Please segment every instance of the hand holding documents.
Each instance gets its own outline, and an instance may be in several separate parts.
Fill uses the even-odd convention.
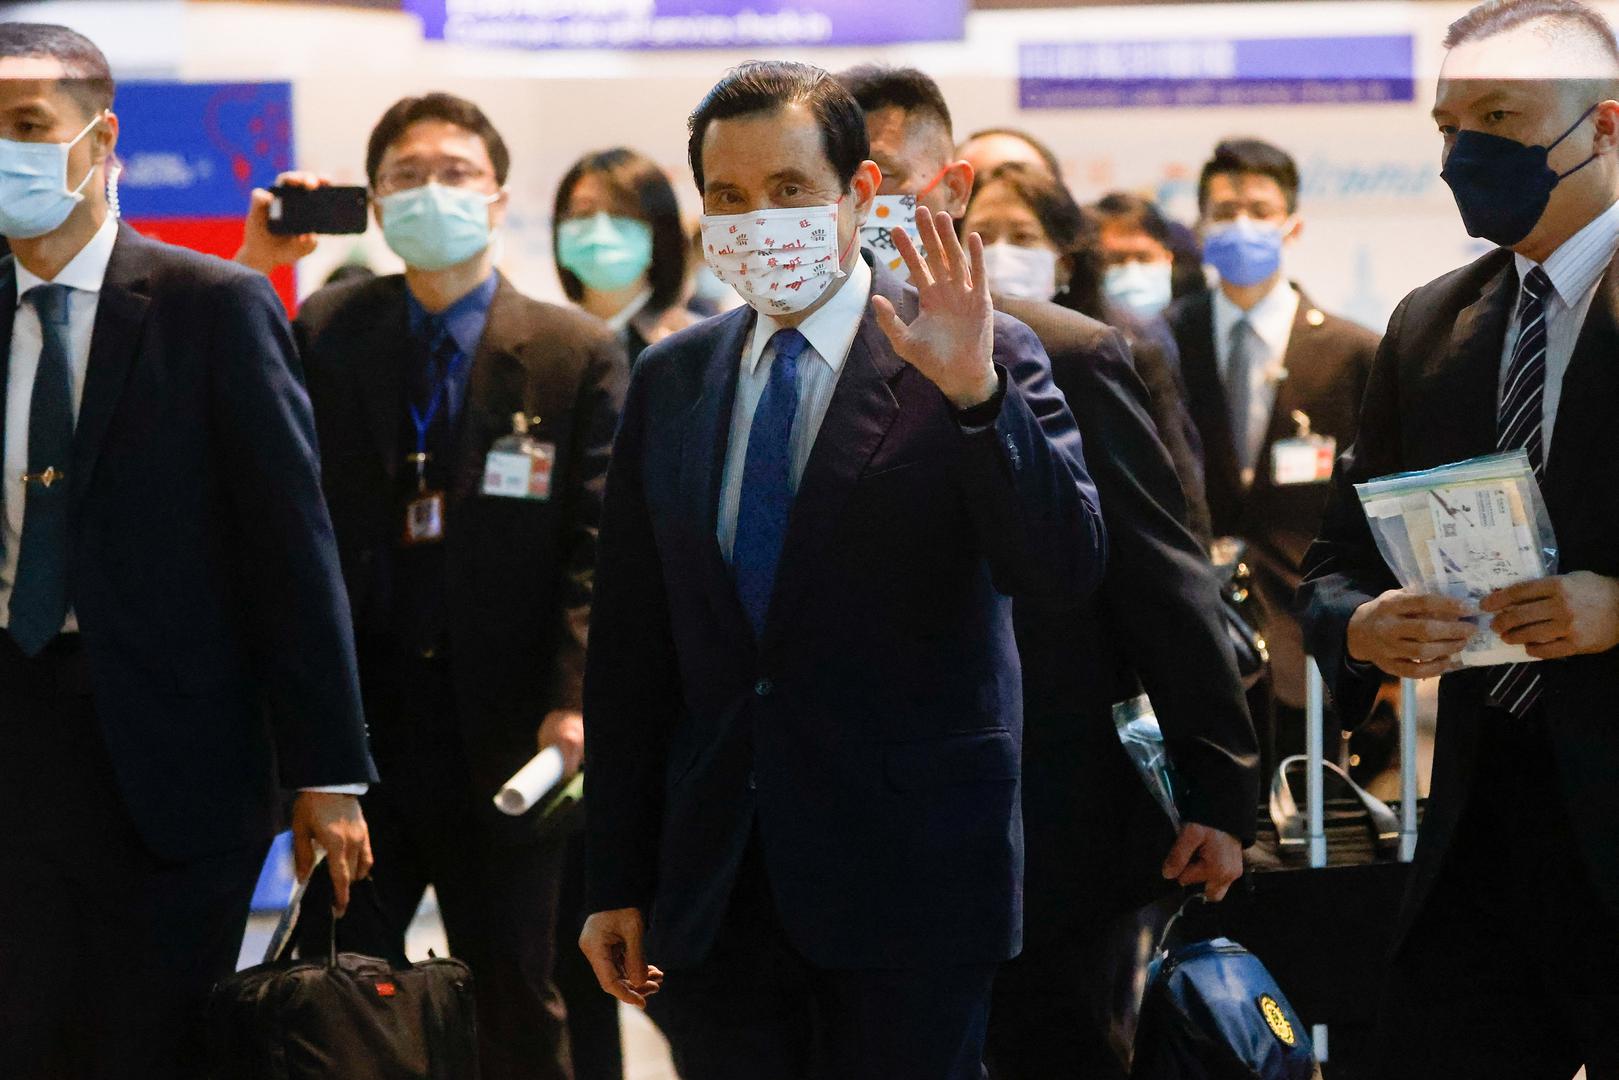
[[[1468,601],[1474,605],[1496,589],[1557,573],[1557,546],[1548,515],[1526,454],[1520,450],[1421,471],[1379,478],[1356,487],[1378,547],[1402,587],[1416,592],[1438,594]],[[1524,647],[1505,644],[1488,626],[1488,616],[1479,615],[1470,620],[1481,627],[1456,658],[1463,666],[1484,666],[1531,661]]]
[[[533,758],[506,783],[496,795],[494,801],[497,808],[507,815],[517,816],[525,813],[540,802],[562,779],[564,772],[564,759],[560,748],[553,746],[542,751]]]

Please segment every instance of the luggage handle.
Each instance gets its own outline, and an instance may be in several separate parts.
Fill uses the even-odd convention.
[[[283,959],[291,943],[298,925],[303,900],[316,869],[325,857],[325,852],[317,848],[314,863],[308,878],[296,883],[269,942],[262,962],[266,964],[277,963]],[[352,884],[350,894],[363,894],[380,914],[383,910],[380,896],[373,880],[367,878]],[[328,923],[328,950],[325,964],[330,970],[338,967],[337,928],[339,919],[333,916]],[[395,967],[409,967],[408,959],[402,956],[387,960]]]
[[[1303,846],[1308,840],[1305,816],[1299,809],[1288,774],[1299,766],[1309,766],[1309,755],[1295,755],[1281,762],[1273,779],[1269,799],[1269,814],[1277,831],[1278,843],[1283,847]],[[1337,776],[1345,784],[1368,813],[1376,839],[1381,842],[1391,842],[1399,838],[1401,830],[1400,820],[1386,803],[1372,795],[1357,783],[1335,762],[1321,761],[1318,766]]]
[[[1324,734],[1325,684],[1316,659],[1306,656],[1306,758],[1310,767],[1307,781],[1307,840],[1309,848],[1309,865],[1313,868],[1325,867],[1327,863],[1326,839],[1324,825],[1325,777],[1323,745]],[[1416,680],[1402,679],[1399,712],[1401,735],[1401,803],[1398,826],[1400,862],[1409,862],[1413,860],[1418,837],[1417,728]]]

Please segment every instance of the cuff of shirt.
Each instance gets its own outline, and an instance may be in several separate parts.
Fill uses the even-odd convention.
[[[996,363],[997,388],[988,400],[965,409],[953,410],[956,421],[965,434],[976,434],[994,426],[1000,414],[1007,390],[1007,371],[1002,365]]]
[[[298,790],[302,792],[307,792],[361,796],[365,795],[368,791],[370,785],[363,783],[359,784],[350,784],[306,787]]]

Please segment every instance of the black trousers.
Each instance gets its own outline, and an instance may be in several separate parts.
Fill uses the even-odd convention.
[[[946,950],[937,970],[821,970],[811,965],[789,944],[775,907],[757,844],[749,847],[720,937],[708,959],[696,969],[667,972],[663,990],[649,1001],[649,1008],[671,1042],[676,1067],[686,1080],[980,1080],[994,965],[949,966]]]
[[[569,1040],[572,1052],[575,1080],[623,1080],[624,1070],[622,1036],[617,1000],[602,990],[590,965],[577,944],[588,912],[584,911],[584,836],[578,834],[568,839],[561,889],[557,939],[556,983],[566,1006]]]
[[[1567,1080],[1584,1064],[1590,1080],[1619,1078],[1619,924],[1591,883],[1570,827],[1545,727],[1535,715],[1520,721],[1492,708],[1481,713],[1482,750],[1469,797],[1437,883],[1395,963],[1381,1014],[1379,1042],[1383,1050],[1378,1076],[1391,1080],[1418,1080],[1454,1076],[1477,1080]]]
[[[0,1074],[12,1080],[187,1080],[202,1076],[200,1014],[212,983],[235,970],[252,894],[269,841],[190,862],[172,864],[146,850],[122,802],[97,718],[76,636],[59,638],[38,658],[26,660],[0,630],[0,832]]]
[[[434,886],[451,953],[471,968],[477,1002],[481,1071],[484,1080],[569,1080],[572,1076],[564,1008],[553,981],[558,887],[563,852],[561,841],[514,843],[491,827],[493,811],[474,790],[467,768],[447,662],[415,659],[376,675],[369,664],[361,672],[379,782],[362,800],[375,858],[374,897],[356,896],[336,931],[339,950],[392,958],[403,957],[406,932],[428,886]],[[328,947],[331,885],[323,864],[306,895],[297,941],[302,956],[323,955]]]

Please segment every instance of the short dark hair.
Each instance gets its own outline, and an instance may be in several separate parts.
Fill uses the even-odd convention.
[[[850,68],[835,77],[853,96],[864,112],[869,113],[886,108],[897,108],[909,116],[926,116],[941,124],[947,137],[952,137],[952,118],[947,104],[937,83],[928,75],[916,68],[868,64]]]
[[[754,61],[732,69],[703,98],[689,118],[688,159],[700,194],[704,189],[702,143],[711,121],[773,111],[794,104],[808,105],[819,127],[824,154],[845,187],[869,155],[869,141],[863,112],[853,96],[825,70],[808,64],[782,61]]]
[[[486,115],[474,102],[448,93],[434,92],[422,96],[403,98],[390,107],[371,132],[367,146],[366,169],[368,180],[375,187],[379,168],[386,151],[413,125],[421,121],[436,120],[460,127],[478,136],[484,143],[494,168],[497,183],[504,186],[509,172],[510,156],[506,144]]]
[[[1065,184],[1054,174],[1049,174],[1022,162],[1007,162],[976,178],[969,207],[988,186],[1004,183],[1032,212],[1068,267],[1068,284],[1054,300],[1058,304],[1098,319],[1106,319],[1107,305],[1101,289],[1103,272],[1097,220],[1077,204]]]
[[[54,58],[62,64],[64,71],[63,88],[78,101],[87,117],[112,109],[116,87],[107,59],[101,50],[88,37],[61,25],[12,21],[0,23],[0,58]]]
[[[552,218],[553,250],[559,242],[560,228],[575,189],[584,178],[596,175],[608,186],[617,201],[637,207],[636,217],[652,227],[652,260],[649,272],[652,294],[647,307],[653,312],[665,312],[679,301],[684,289],[690,242],[683,225],[676,193],[665,172],[652,160],[628,148],[620,147],[585,155],[571,167],[561,181],[556,194]],[[582,299],[585,287],[578,277],[559,262],[556,266],[566,295],[576,303]]]
[[[1297,210],[1300,183],[1298,170],[1293,158],[1283,150],[1269,143],[1254,138],[1234,138],[1221,141],[1200,174],[1198,189],[1198,204],[1200,213],[1206,210],[1210,183],[1216,175],[1249,174],[1267,177],[1275,181],[1283,192],[1289,214]]]
[[[1600,42],[1610,58],[1619,64],[1619,46],[1612,27],[1599,13],[1579,0],[1485,0],[1449,25],[1443,44],[1446,49],[1452,49],[1461,44],[1494,36],[1531,23],[1544,20],[1562,24],[1569,29]]]
[[[1143,233],[1169,250],[1172,246],[1173,238],[1168,221],[1153,202],[1136,194],[1124,192],[1112,192],[1102,197],[1094,206],[1094,211],[1103,223],[1117,223],[1129,229]]]
[[[1062,175],[1061,164],[1055,153],[1046,143],[1024,130],[1007,127],[994,127],[977,131],[967,137],[960,145],[964,146],[977,139],[994,136],[1005,136],[1015,138],[1025,143],[1035,151],[1053,176],[1060,179]]]

